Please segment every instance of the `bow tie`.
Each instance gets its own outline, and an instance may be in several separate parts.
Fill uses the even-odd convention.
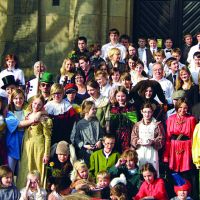
[[[166,53],[170,52],[171,54],[171,50],[166,50]]]

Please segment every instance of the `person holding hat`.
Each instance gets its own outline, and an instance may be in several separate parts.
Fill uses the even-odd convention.
[[[8,99],[8,103],[13,90],[16,89],[17,86],[19,85],[17,81],[15,81],[15,77],[12,75],[8,75],[2,78],[3,84],[3,86],[1,88],[6,91],[6,92]]]
[[[44,72],[42,75],[41,79],[40,77],[39,86],[39,91],[44,98],[45,100],[46,103],[50,95],[50,90],[53,83],[53,74],[48,72]]]
[[[172,200],[192,200],[192,198],[188,196],[190,192],[191,188],[191,185],[189,181],[185,179],[182,178],[179,174],[175,173],[173,173],[172,176],[176,184],[174,187],[174,190],[177,195],[178,196],[174,196],[176,197],[169,199]]]

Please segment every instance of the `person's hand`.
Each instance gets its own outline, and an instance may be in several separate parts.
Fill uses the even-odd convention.
[[[85,148],[88,150],[94,150],[95,149],[94,145],[84,145],[84,149]]]
[[[120,158],[119,160],[118,158],[117,164],[116,162],[115,167],[117,167],[117,168],[126,163],[126,160],[122,158]]]
[[[26,186],[26,190],[28,190],[31,182],[30,178],[29,180],[28,178]]]
[[[101,147],[101,141],[98,141],[95,145],[97,149],[100,149]]]
[[[47,155],[43,156],[43,162],[44,164],[48,164],[49,158],[49,156],[45,156]]]
[[[137,144],[142,145],[143,143],[142,139],[140,139],[142,138],[138,139]]]

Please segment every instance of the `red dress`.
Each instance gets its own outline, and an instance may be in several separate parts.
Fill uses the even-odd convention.
[[[165,188],[165,184],[163,180],[160,178],[158,178],[154,180],[153,183],[147,183],[145,180],[142,184],[140,188],[138,193],[137,194],[133,199],[135,200],[139,200],[147,196],[153,196],[155,199],[160,200],[168,200],[168,196]]]
[[[195,117],[188,115],[184,116],[181,120],[179,119],[177,114],[174,114],[167,119],[167,128],[166,143],[164,155],[164,162],[168,162],[169,164],[169,168],[174,171],[179,172],[181,172],[189,170],[192,168],[192,155],[191,151],[192,145],[192,139],[193,133],[196,123]]]

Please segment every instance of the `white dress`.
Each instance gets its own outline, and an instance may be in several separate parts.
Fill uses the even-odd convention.
[[[157,172],[159,172],[159,162],[158,151],[152,146],[142,146],[142,145],[136,150],[138,154],[139,166],[140,170],[142,165],[148,162],[153,164],[153,165]],[[144,123],[140,123],[139,126],[139,139],[142,139],[143,144],[147,144],[148,142],[148,140],[154,140],[155,134],[155,130],[157,126],[155,122],[152,119],[152,121],[150,124],[146,125]]]

